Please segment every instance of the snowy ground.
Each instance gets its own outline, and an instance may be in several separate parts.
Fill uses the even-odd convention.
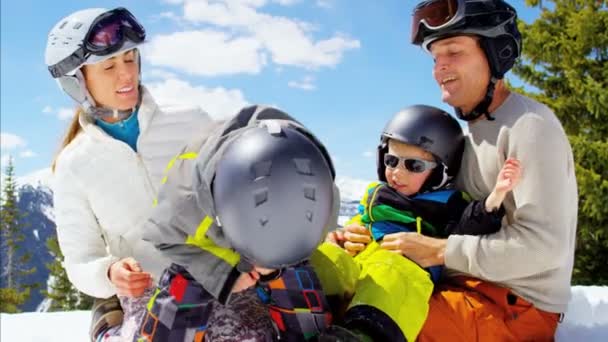
[[[80,342],[87,341],[90,313],[86,311],[77,311],[73,312],[39,313],[5,314],[0,315],[0,342]],[[601,287],[597,286],[583,287],[574,286],[572,290],[572,300],[564,321],[559,327],[556,337],[556,341],[608,341],[608,287]]]

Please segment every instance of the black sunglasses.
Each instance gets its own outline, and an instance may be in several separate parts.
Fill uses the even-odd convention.
[[[401,162],[404,167],[409,171],[415,173],[421,173],[427,170],[435,168],[437,165],[437,163],[433,161],[429,161],[421,159],[408,157],[399,157],[388,153],[384,155],[384,166],[391,168],[397,168]]]

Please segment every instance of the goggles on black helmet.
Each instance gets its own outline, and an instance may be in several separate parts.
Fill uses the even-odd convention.
[[[427,30],[439,30],[450,26],[464,18],[465,14],[465,0],[428,0],[420,3],[414,8],[412,20],[411,38],[411,42],[415,44],[420,44],[422,40],[420,29],[423,24]]]
[[[127,39],[135,43],[142,43],[145,39],[145,29],[127,9],[120,7],[104,13],[97,17],[93,22],[84,38],[82,46],[69,56],[57,63],[48,67],[53,77],[58,78],[77,68],[84,63],[85,63],[90,55],[105,56],[113,53],[119,50],[124,44]]]

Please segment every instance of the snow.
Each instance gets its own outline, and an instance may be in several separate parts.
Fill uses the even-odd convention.
[[[371,181],[364,180],[347,177],[337,177],[335,182],[340,191],[341,201],[346,201],[359,200],[364,194],[367,187],[371,182]]]
[[[88,340],[88,329],[90,322],[90,311],[75,311],[73,312],[0,314],[0,341],[5,342],[79,342]],[[562,342],[569,341],[608,341],[608,286],[573,286],[572,291],[572,298],[563,323],[559,326],[556,336],[556,341]]]
[[[46,168],[31,173],[16,179],[18,186],[22,186],[27,184],[32,185],[35,189],[39,186],[48,187],[46,188],[53,189],[53,174],[50,168]]]

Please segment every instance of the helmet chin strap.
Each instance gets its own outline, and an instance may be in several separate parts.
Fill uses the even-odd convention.
[[[89,92],[85,86],[85,100],[81,103],[83,107],[85,113],[90,116],[94,119],[104,120],[105,119],[111,118],[115,121],[121,121],[129,117],[140,105],[142,96],[141,92],[141,88],[139,86],[139,98],[136,106],[128,110],[120,110],[102,107],[95,106],[95,102]]]
[[[474,121],[482,115],[484,115],[488,121],[492,121],[496,119],[490,115],[488,109],[492,101],[496,85],[498,79],[492,76],[486,90],[486,93],[482,101],[470,112],[466,114],[462,112],[461,108],[454,107],[457,117],[462,120],[467,121]]]

